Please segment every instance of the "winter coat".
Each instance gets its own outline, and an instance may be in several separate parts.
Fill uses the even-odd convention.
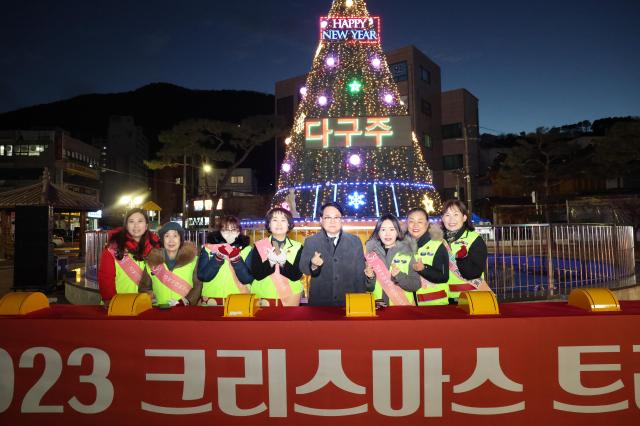
[[[404,268],[400,268],[402,271],[392,278],[393,282],[407,292],[407,297],[412,304],[414,300],[412,293],[419,289],[421,285],[419,275],[414,271],[413,266],[416,261],[414,255],[416,251],[416,245],[415,241],[407,239],[396,241],[396,244],[385,252],[381,242],[376,238],[371,238],[366,243],[366,249],[367,253],[375,253],[383,260],[386,267],[390,269],[391,265],[396,258],[404,257],[408,262],[406,272],[402,272]],[[375,275],[373,278],[367,278],[369,288],[375,287],[376,281]],[[388,297],[382,290],[382,297],[385,302],[389,303]]]
[[[190,304],[195,305],[199,300],[202,289],[202,282],[197,278],[196,260],[197,250],[194,244],[189,241],[185,241],[178,251],[175,264],[170,270],[175,271],[185,267],[192,268],[189,272],[190,277],[186,277],[186,281],[193,287],[186,297]],[[154,249],[149,254],[146,260],[147,266],[142,281],[141,287],[148,289],[151,282],[150,271],[155,267],[164,263],[166,264],[165,259],[165,249]],[[153,287],[154,291],[159,291],[157,286],[163,284],[154,282]]]
[[[116,281],[123,282],[129,281],[131,284],[124,286],[128,288],[127,292],[138,292],[138,283],[131,282],[116,265],[116,260],[109,249],[112,248],[118,257],[118,248],[114,238],[118,233],[123,232],[123,228],[120,227],[109,231],[109,242],[102,251],[99,264],[98,277],[99,290],[103,301],[109,301],[119,292],[116,286]],[[147,231],[147,237],[142,252],[142,257],[137,258],[131,254],[137,251],[139,243],[131,238],[129,234],[125,232],[125,243],[121,255],[126,256],[130,256],[143,270],[144,266],[143,260],[154,247],[159,247],[158,235],[150,231]]]
[[[360,238],[341,231],[336,245],[333,244],[324,230],[316,234],[305,239],[299,263],[300,269],[304,274],[311,276],[309,291],[309,305],[318,306],[345,306],[345,293],[363,293],[367,291],[364,272],[365,264],[364,255]],[[315,270],[311,271],[311,259],[316,251],[320,253],[324,264]]]

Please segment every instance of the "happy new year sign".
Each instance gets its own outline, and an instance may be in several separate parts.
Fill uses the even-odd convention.
[[[305,119],[305,147],[312,149],[361,147],[384,147],[411,146],[411,124],[409,116],[395,116],[391,117],[350,117]]]
[[[320,17],[320,40],[328,42],[341,42],[370,44],[379,43],[380,39],[380,17]]]

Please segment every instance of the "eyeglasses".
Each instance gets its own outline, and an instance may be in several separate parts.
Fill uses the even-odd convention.
[[[341,217],[323,217],[321,218],[325,221],[339,221],[343,218]]]
[[[221,231],[232,232],[237,232],[240,230],[237,228],[224,228],[222,229],[221,230]]]

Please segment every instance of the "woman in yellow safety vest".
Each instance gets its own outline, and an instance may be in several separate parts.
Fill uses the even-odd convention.
[[[160,228],[159,235],[162,247],[151,251],[146,260],[146,272],[150,278],[156,302],[159,306],[168,305],[192,305],[197,304],[203,286],[197,276],[197,250],[193,242],[184,240],[184,230],[180,224],[173,222],[168,222]]]
[[[366,261],[365,274],[367,278],[367,288],[372,289],[376,300],[381,300],[388,305],[415,305],[414,292],[420,288],[420,279],[414,268],[416,261],[414,257],[415,249],[414,242],[404,237],[398,220],[393,214],[386,214],[379,218],[371,235],[365,245],[366,251]]]
[[[108,242],[101,254],[98,273],[98,283],[102,300],[107,307],[111,300],[116,294],[127,293],[136,293],[145,289],[140,287],[145,265],[144,259],[152,249],[159,246],[157,235],[148,230],[149,220],[145,211],[141,209],[136,208],[128,211],[125,217],[123,228],[117,228],[110,232]]]
[[[484,241],[476,231],[472,223],[465,204],[455,198],[444,203],[442,219],[444,227],[444,237],[450,248],[450,258],[452,262],[452,268],[448,279],[450,303],[456,303],[461,291],[470,290],[476,290],[483,281],[484,271],[487,259],[487,247]]]
[[[407,238],[416,242],[417,249],[415,253],[416,262],[413,269],[421,276],[421,286],[416,292],[416,303],[421,306],[434,305],[445,305],[449,304],[448,295],[448,287],[449,271],[448,254],[446,248],[442,243],[443,236],[440,227],[429,223],[428,213],[422,208],[413,208],[407,214]]]
[[[302,275],[299,265],[303,245],[297,241],[289,239],[287,234],[295,226],[290,212],[283,208],[277,207],[268,211],[265,218],[265,226],[271,236],[256,242],[246,261],[250,266],[251,273],[255,280],[252,284],[252,292],[262,299],[264,305],[273,306],[299,306],[303,290],[303,286],[301,281]]]
[[[240,220],[234,216],[225,216],[220,219],[219,230],[211,232],[207,237],[207,243],[202,247],[197,265],[198,277],[202,282],[201,304],[209,306],[222,305],[226,297],[230,294],[249,293],[253,278],[245,261],[251,249],[248,237],[242,234]]]

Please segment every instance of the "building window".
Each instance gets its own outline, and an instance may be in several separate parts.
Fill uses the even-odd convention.
[[[427,84],[431,84],[431,76],[430,71],[426,69],[421,66],[420,68],[421,76],[421,80],[426,82]]]
[[[0,156],[4,156],[5,154],[5,147],[4,145],[0,145]]]
[[[443,139],[447,139],[460,138],[462,137],[462,127],[461,123],[455,123],[442,126],[442,135]]]
[[[443,170],[450,170],[461,169],[463,166],[463,154],[455,154],[453,155],[446,155],[442,157],[443,161]]]
[[[28,156],[29,154],[29,145],[16,145],[14,151],[15,151],[14,155],[19,156]]]
[[[432,141],[430,135],[426,133],[424,133],[423,136],[423,143],[425,148],[428,149],[432,148]]]
[[[41,152],[45,151],[44,150],[44,146],[42,145],[29,145],[29,151],[28,155],[31,156],[39,156]]]
[[[232,176],[230,180],[230,183],[235,184],[243,184],[244,182],[244,176]]]
[[[390,65],[390,70],[395,81],[398,82],[402,81],[406,81],[408,77],[407,66],[406,60],[401,62],[395,63]]]
[[[423,99],[421,101],[421,110],[426,116],[431,117],[432,115],[431,104],[427,101]]]
[[[13,154],[13,146],[11,145],[6,145],[5,149],[6,155],[7,156],[12,156]]]

